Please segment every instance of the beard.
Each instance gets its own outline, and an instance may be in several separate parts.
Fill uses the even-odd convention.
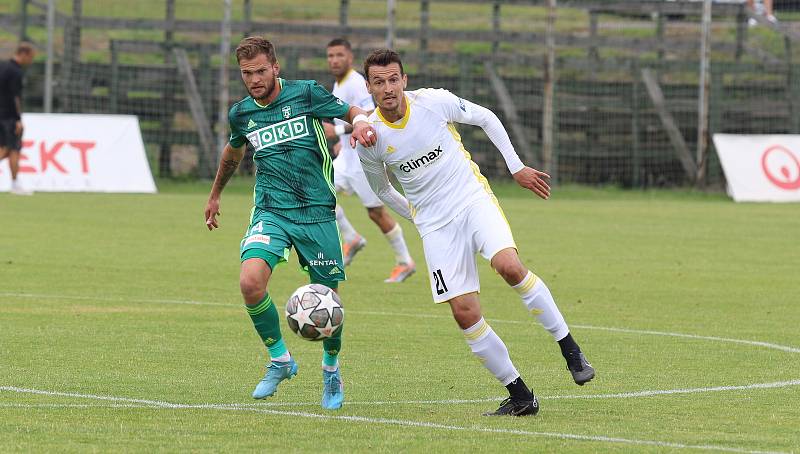
[[[250,96],[255,100],[260,102],[267,99],[274,90],[277,83],[277,76],[273,76],[271,80],[264,81],[263,86],[264,84],[264,90],[262,94],[258,97],[248,86],[247,90]]]

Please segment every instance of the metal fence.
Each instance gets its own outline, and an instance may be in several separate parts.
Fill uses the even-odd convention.
[[[524,161],[549,171],[562,183],[605,184],[640,187],[706,184],[719,187],[725,182],[711,142],[705,159],[704,143],[712,133],[798,133],[800,129],[800,85],[796,63],[798,36],[790,12],[777,11],[778,23],[750,11],[742,1],[713,1],[707,27],[708,54],[703,54],[704,1],[673,1],[525,0],[484,2],[473,0],[338,0],[294,2],[247,0],[143,0],[132,2],[20,0],[16,5],[0,6],[1,42],[7,52],[20,37],[34,42],[43,54],[52,42],[51,72],[43,62],[28,70],[24,103],[25,111],[40,111],[50,104],[53,112],[118,113],[138,115],[152,167],[159,176],[191,175],[210,178],[216,167],[218,139],[228,131],[223,113],[230,102],[246,95],[224,34],[229,30],[233,47],[243,35],[263,34],[276,44],[284,78],[316,79],[330,88],[333,81],[325,65],[325,44],[334,37],[344,36],[352,40],[357,64],[372,49],[390,44],[402,53],[410,87],[443,87],[494,110],[505,124]],[[508,176],[502,160],[480,129],[464,126],[459,129],[474,159],[488,177]]]

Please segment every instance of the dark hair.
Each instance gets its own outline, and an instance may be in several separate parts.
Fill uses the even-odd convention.
[[[332,39],[326,46],[328,48],[336,46],[343,46],[347,49],[351,51],[352,51],[351,43],[345,38],[341,37],[340,37]]]
[[[235,54],[238,62],[244,59],[249,60],[254,58],[260,54],[265,54],[272,65],[277,62],[277,57],[275,49],[271,42],[261,37],[253,36],[242,39],[235,50]]]
[[[372,66],[387,66],[392,63],[397,63],[400,68],[400,74],[403,75],[404,71],[400,56],[396,51],[389,49],[379,49],[371,52],[364,62],[364,74],[367,79],[369,79],[369,68]]]
[[[15,55],[23,55],[21,54],[32,55],[35,51],[35,49],[33,45],[29,42],[24,41],[19,43],[15,51]]]

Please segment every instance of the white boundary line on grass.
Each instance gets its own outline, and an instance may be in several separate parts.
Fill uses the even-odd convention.
[[[634,334],[643,334],[734,343],[768,348],[793,353],[800,353],[800,348],[759,341],[679,333],[597,326],[577,325],[570,325],[575,328]],[[236,304],[183,300],[157,299],[137,299],[108,297],[76,296],[65,296],[41,294],[1,292],[0,297],[81,300],[92,301],[129,302],[164,304],[221,306],[233,308],[239,308]],[[366,315],[391,316],[421,318],[442,318],[451,319],[450,315],[428,314],[418,314],[395,312],[371,311],[356,311],[357,314]],[[528,324],[531,322],[518,320],[486,319],[493,323],[520,324]]]
[[[456,431],[464,431],[542,437],[582,441],[612,443],[678,449],[706,450],[754,454],[764,454],[783,453],[779,451],[757,451],[717,445],[696,445],[672,442],[630,439],[613,437],[510,429],[497,429],[478,426],[460,426],[420,421],[338,415],[330,415],[305,412],[275,410],[259,408],[238,406],[226,406],[210,404],[182,404],[160,401],[88,394],[58,392],[6,386],[0,386],[0,391],[97,400],[143,405],[149,408],[184,409],[210,409],[226,411],[241,411],[286,416],[293,416],[319,419],[358,422],[370,424],[391,425],[407,427],[415,427]]]
[[[100,296],[96,297],[92,296],[70,295],[55,295],[24,293],[15,293],[7,292],[5,293],[0,293],[0,297],[34,298],[45,299],[83,300],[86,301],[98,301],[117,302],[121,303],[128,302],[146,303],[167,304],[194,305],[223,306],[232,308],[237,306],[231,304],[186,300],[152,299],[143,299],[114,297]]]
[[[782,388],[796,386],[800,386],[800,379],[767,383],[758,383],[747,385],[710,387],[663,390],[646,390],[635,392],[604,394],[537,396],[540,401],[574,399],[578,400],[595,399],[621,399],[657,396],[661,395],[688,394],[745,390]],[[505,397],[489,397],[491,398],[470,399],[430,400],[374,401],[347,401],[347,405],[361,405],[368,406],[391,405],[458,404],[469,404],[501,401]],[[318,402],[260,402],[258,403],[222,403],[213,405],[226,406],[257,407],[277,407],[303,405],[318,405]]]

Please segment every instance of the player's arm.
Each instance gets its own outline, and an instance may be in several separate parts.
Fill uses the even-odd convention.
[[[377,160],[372,157],[369,151],[360,144],[356,146],[357,153],[369,185],[382,202],[401,216],[413,222],[413,220],[407,199],[392,186],[388,178],[385,167],[382,161]]]
[[[16,109],[15,115],[16,119],[15,128],[15,134],[20,137],[21,137],[23,133],[22,114],[22,103],[21,99],[22,95],[22,78],[20,77],[15,80],[11,80],[11,93],[13,96],[15,111]]]
[[[338,139],[342,135],[351,133],[353,129],[352,125],[348,124],[338,124],[336,125],[326,122],[323,125],[325,133],[327,139]]]
[[[361,108],[356,106],[351,106],[343,120],[353,125],[353,130],[351,134],[350,143],[351,147],[355,147],[357,143],[369,147],[375,145],[377,138],[374,129],[368,121],[368,112]]]
[[[451,93],[447,92],[443,104],[445,115],[452,121],[481,127],[495,146],[501,153],[512,176],[519,185],[533,192],[543,199],[548,199],[550,195],[550,187],[548,183],[550,175],[527,166],[522,162],[517,154],[503,125],[495,113],[484,107],[463,99],[459,99]]]
[[[221,194],[230,179],[235,172],[245,153],[246,145],[244,144],[238,147],[234,147],[228,142],[223,150],[217,174],[214,180],[205,210],[205,216],[207,228],[211,230],[219,227],[216,217],[220,214],[219,209]]]
[[[323,87],[315,82],[311,86],[310,93],[312,108],[315,116],[319,118],[339,118],[353,125],[353,129],[350,140],[351,147],[355,147],[356,142],[366,146],[371,146],[375,144],[377,137],[373,128],[368,122],[367,113],[364,109],[356,106],[352,106],[345,102],[334,96]]]
[[[18,96],[14,98],[14,103],[16,108],[16,112],[15,134],[20,137],[22,136],[23,132],[23,125],[21,119],[22,112],[21,105],[21,98]]]

